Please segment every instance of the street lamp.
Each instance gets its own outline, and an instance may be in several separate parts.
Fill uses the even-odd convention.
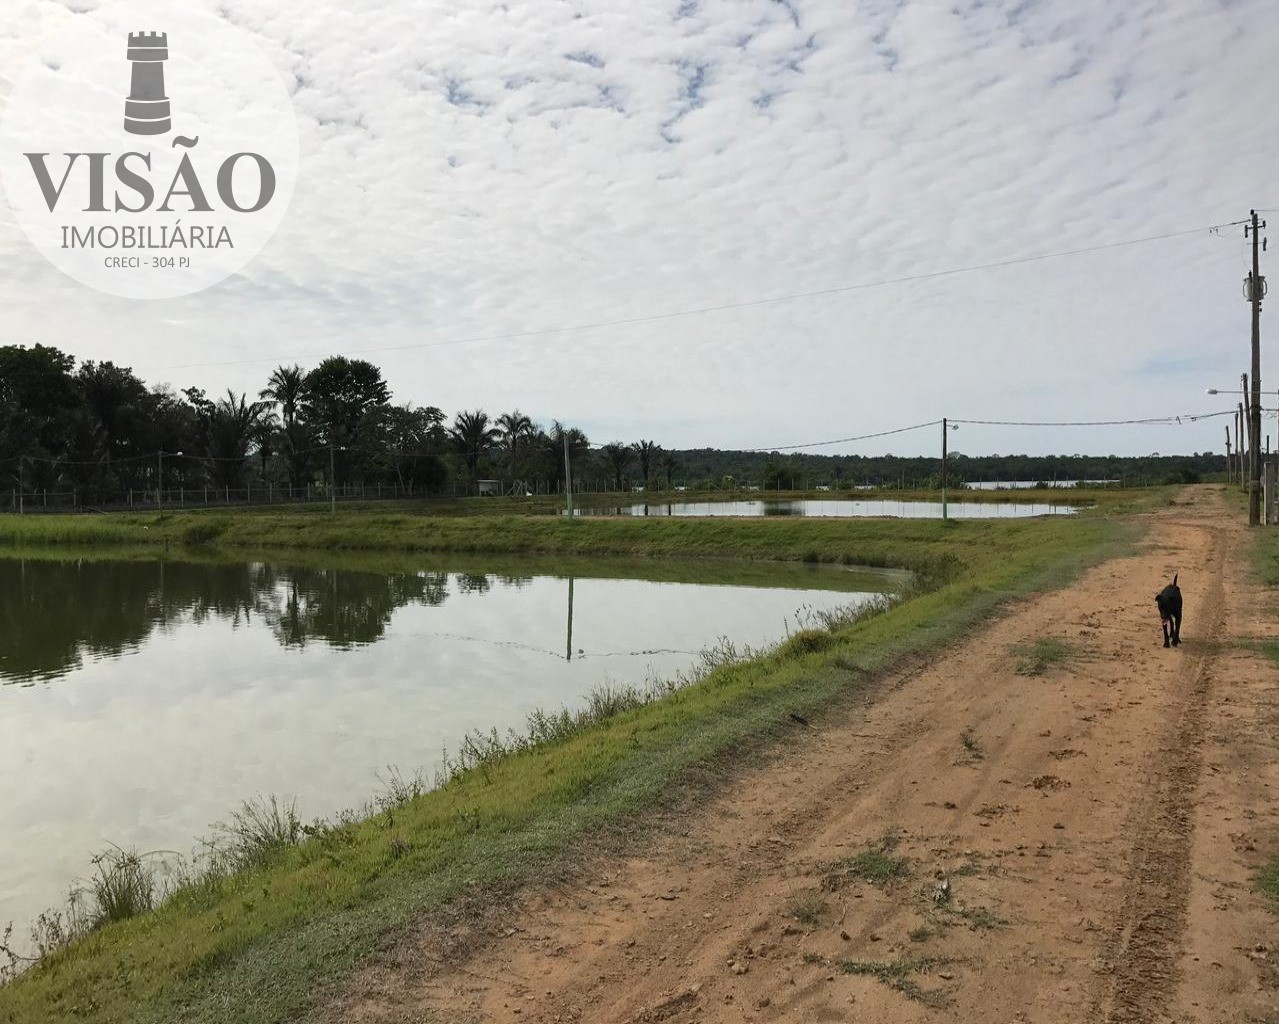
[[[1235,455],[1239,468],[1239,480],[1242,485],[1247,485],[1248,479],[1252,474],[1247,471],[1257,454],[1257,446],[1253,433],[1251,418],[1245,414],[1245,406],[1250,400],[1247,381],[1247,373],[1241,375],[1241,381],[1239,387],[1230,389],[1207,388],[1205,394],[1212,396],[1223,394],[1236,394],[1241,396],[1235,417]],[[1245,427],[1248,438],[1249,461],[1245,463],[1244,454],[1245,450],[1244,441]],[[1229,462],[1229,428],[1227,428],[1227,454]]]

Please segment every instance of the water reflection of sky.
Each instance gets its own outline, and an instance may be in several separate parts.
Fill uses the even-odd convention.
[[[599,505],[582,509],[579,514],[660,517],[772,517],[776,516],[869,518],[881,517],[941,519],[942,514],[941,502],[873,500],[810,499],[789,501],[752,500],[746,501],[656,503],[632,503],[614,506]],[[951,518],[964,519],[1012,518],[1074,514],[1078,509],[1068,504],[1032,502],[976,502],[948,501],[947,513]]]
[[[327,814],[364,801],[377,787],[375,773],[389,765],[433,771],[443,749],[474,728],[519,726],[532,708],[575,704],[591,687],[610,681],[639,683],[689,667],[696,652],[725,635],[738,644],[763,644],[783,637],[801,607],[832,608],[865,599],[862,593],[584,578],[573,580],[572,660],[567,659],[568,579],[435,574],[424,588],[409,575],[340,572],[167,564],[162,582],[155,563],[43,563],[0,561],[0,677],[24,681],[0,687],[0,769],[9,783],[0,804],[0,921],[27,922],[88,868],[88,855],[108,844],[184,851],[242,799],[258,793],[296,794],[303,815]]]

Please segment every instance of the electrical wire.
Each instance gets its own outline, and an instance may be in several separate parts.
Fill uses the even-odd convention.
[[[1209,413],[1185,414],[1137,419],[1093,421],[1014,421],[965,419],[951,418],[947,421],[954,424],[1000,426],[1037,427],[1085,427],[1131,425],[1180,425],[1184,422],[1195,422],[1199,420],[1231,415],[1235,415],[1236,409]]]
[[[784,451],[818,447],[847,443],[904,433],[921,429],[940,425],[942,420],[938,419],[929,422],[851,437],[801,444],[740,449],[747,452],[761,452]]]

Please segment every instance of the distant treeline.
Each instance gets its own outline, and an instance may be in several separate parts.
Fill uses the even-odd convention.
[[[333,355],[311,368],[280,365],[268,375],[256,395],[231,393],[211,398],[195,385],[179,391],[148,385],[127,368],[108,362],[82,362],[52,346],[0,346],[0,487],[12,495],[74,494],[78,503],[150,500],[176,490],[179,502],[190,491],[260,494],[313,495],[335,485],[345,493],[440,494],[495,490],[517,493],[555,493],[563,487],[566,449],[576,490],[604,491],[648,487],[801,489],[822,486],[929,486],[939,481],[939,459],[762,453],[713,450],[667,451],[650,439],[594,445],[582,430],[556,421],[542,426],[517,409],[493,416],[481,409],[457,411],[451,419],[438,407],[393,403],[379,367],[362,360]],[[1226,470],[1223,456],[1203,455],[1131,458],[1105,457],[953,456],[952,481],[1115,479],[1130,483],[1183,482]]]
[[[685,476],[694,481],[723,481],[727,478],[767,489],[805,489],[817,486],[848,487],[869,485],[887,487],[936,487],[940,481],[941,458],[918,457],[760,453],[710,449],[696,449],[678,452]],[[948,483],[1026,481],[1051,483],[1080,480],[1113,480],[1131,486],[1167,483],[1193,483],[1208,475],[1226,473],[1226,457],[1208,452],[1184,455],[1127,457],[1078,455],[1042,456],[1016,455],[969,456],[956,453],[949,457]]]

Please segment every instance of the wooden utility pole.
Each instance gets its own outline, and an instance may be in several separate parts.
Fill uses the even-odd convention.
[[[948,430],[947,417],[942,418],[942,444],[941,477],[942,517],[944,523],[948,518],[947,497],[947,478]]]
[[[1257,210],[1252,210],[1251,223],[1245,227],[1246,236],[1251,231],[1252,253],[1252,268],[1247,283],[1247,297],[1251,305],[1251,365],[1250,438],[1253,455],[1250,465],[1249,496],[1249,525],[1254,526],[1261,524],[1261,461],[1259,449],[1261,432],[1260,365],[1260,324],[1261,302],[1265,292],[1265,282],[1260,273],[1259,257],[1262,246],[1260,231],[1266,223],[1259,221]]]
[[[1245,461],[1244,406],[1242,400],[1238,405],[1236,416],[1236,427],[1237,459],[1239,466],[1239,482],[1241,489],[1246,489],[1247,481],[1247,474],[1245,466]]]
[[[1228,479],[1228,483],[1233,483],[1234,479],[1234,466],[1232,458],[1232,447],[1231,443],[1230,426],[1225,426]]]

